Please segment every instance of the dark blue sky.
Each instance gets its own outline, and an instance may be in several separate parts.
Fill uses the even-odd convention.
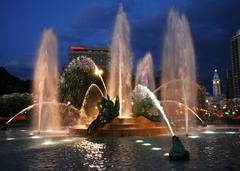
[[[166,28],[167,14],[170,8],[174,7],[185,13],[190,23],[195,48],[197,65],[197,74],[199,82],[207,87],[211,91],[211,82],[214,68],[218,68],[223,85],[223,91],[225,91],[226,70],[230,62],[230,39],[240,27],[240,0],[155,0],[128,0],[124,1],[112,0],[50,0],[0,0],[0,65],[5,67],[13,74],[25,79],[31,78],[34,60],[41,34],[44,28],[52,27],[57,35],[59,43],[59,55],[61,67],[65,64],[67,59],[67,46],[72,45],[85,45],[95,47],[108,47],[110,43],[117,11],[120,2],[122,2],[128,17],[131,29],[131,41],[135,64],[147,51],[151,52],[154,58],[155,66],[155,70],[160,70],[161,51],[164,33]]]

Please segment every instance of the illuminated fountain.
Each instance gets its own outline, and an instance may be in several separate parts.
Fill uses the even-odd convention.
[[[33,79],[33,92],[35,97],[36,103],[40,103],[39,104],[38,108],[35,108],[33,118],[33,127],[39,131],[50,130],[57,130],[61,129],[61,124],[60,126],[61,119],[59,115],[59,110],[57,102],[58,102],[58,94],[57,90],[58,82],[58,71],[57,50],[58,52],[56,36],[51,29],[47,29],[43,33],[37,55]],[[52,102],[56,102],[56,104],[46,105],[42,104],[47,101]]]
[[[130,30],[127,18],[122,6],[121,4],[117,15],[116,22],[113,34],[112,42],[111,47],[111,52],[110,56],[111,56],[110,66],[109,73],[110,71],[110,76],[108,84],[108,88],[109,96],[112,98],[116,98],[114,97],[119,96],[120,104],[120,117],[125,117],[129,118],[132,111],[131,110],[132,106],[131,105],[132,81],[132,75],[131,77],[132,69],[132,56],[130,50]]]
[[[107,87],[105,84],[102,75],[103,71],[89,58],[85,57],[79,57],[75,59],[81,67],[98,76],[102,83],[104,91],[99,88],[96,84],[92,84],[87,90],[80,110],[79,126],[70,128],[70,134],[74,134],[87,135],[86,129],[95,118],[97,124],[101,121],[106,125],[97,131],[96,136],[126,136],[141,135],[148,136],[164,134],[169,132],[174,135],[171,125],[171,121],[175,121],[173,117],[167,118],[171,110],[169,107],[177,108],[181,103],[184,109],[186,124],[186,131],[188,134],[188,115],[189,111],[198,117],[191,107],[195,105],[196,101],[196,94],[191,82],[196,82],[194,53],[191,38],[189,27],[185,16],[180,16],[176,11],[171,10],[169,16],[168,29],[165,40],[162,76],[162,86],[172,82],[168,86],[164,86],[161,93],[162,97],[163,107],[152,92],[155,88],[155,83],[153,71],[153,63],[151,54],[147,53],[137,66],[136,79],[136,87],[134,92],[132,88],[132,58],[130,50],[130,30],[126,15],[123,10],[123,6],[120,6],[116,20],[111,47],[110,75]],[[43,35],[34,72],[34,93],[38,107],[34,108],[35,110],[33,121],[39,132],[43,130],[56,129],[60,129],[60,125],[59,108],[57,86],[58,82],[57,57],[57,42],[52,30],[46,30]],[[115,101],[114,112],[114,117],[119,116],[118,118],[111,118],[111,122],[107,122],[108,117],[112,117],[109,115],[100,116],[92,115],[86,115],[85,110],[85,106],[90,92],[94,88],[101,94],[103,105],[110,104],[110,107],[98,106],[92,102],[92,108],[99,110],[99,114],[104,114],[104,110],[106,109],[112,112],[111,107],[113,101]],[[133,112],[133,107],[136,106],[135,101],[137,96],[142,93],[150,97],[150,104],[157,110],[140,112],[140,115]],[[166,121],[166,125],[159,121],[162,120]]]
[[[193,44],[189,24],[186,17],[184,15],[173,9],[169,12],[168,20],[167,31],[166,33],[163,50],[161,81],[161,85],[171,82],[171,83],[161,89],[161,100],[173,100],[178,101],[182,103],[186,106],[192,107],[196,106],[196,102],[197,92],[195,84],[196,84],[196,71],[195,56]],[[184,114],[176,114],[175,110],[178,110],[178,106],[174,104],[164,104],[164,108],[171,121],[179,128],[185,126],[186,130],[186,134],[188,134],[189,126],[189,110],[185,107],[182,109]],[[191,118],[192,125],[194,122],[193,118]],[[179,120],[185,120],[185,124],[182,122]],[[182,80],[180,81],[174,81],[176,80]]]
[[[148,52],[138,64],[137,67],[136,74],[136,78],[135,85],[141,84],[142,85],[148,87],[151,91],[155,90],[155,82],[153,70],[153,63],[152,56],[150,52]]]
[[[99,115],[94,122],[98,125],[101,122],[107,124],[98,129],[95,133],[90,135],[99,136],[150,136],[154,135],[165,134],[169,132],[165,125],[159,122],[153,122],[147,119],[143,116],[133,117],[132,108],[134,104],[133,100],[132,77],[132,58],[130,50],[130,30],[126,14],[124,13],[122,4],[119,9],[114,30],[111,47],[110,75],[109,77],[107,91],[105,87],[105,91],[109,93],[110,99],[103,99],[104,103],[102,103],[99,109]],[[155,87],[153,72],[153,67],[151,54],[148,52],[138,66],[137,77],[136,84],[140,83],[146,86],[149,86],[152,91]],[[105,115],[104,110],[112,111],[112,109],[102,107],[102,105],[105,105],[105,102],[111,104],[111,99],[117,98],[118,96],[119,108],[119,117],[114,119],[109,123],[107,120],[109,116]],[[87,126],[79,125],[69,130],[70,134],[85,135],[87,134],[86,127],[94,127],[96,126],[87,124]],[[85,113],[82,106],[81,113]],[[99,69],[95,67],[96,72],[97,74]],[[87,99],[88,91],[84,99]],[[83,114],[84,121],[86,115]],[[171,128],[169,129],[171,133],[173,133]],[[89,134],[93,131],[89,131],[88,135]],[[118,106],[115,106],[114,110]],[[160,112],[163,112],[162,108]],[[115,116],[114,112],[112,116]],[[104,116],[99,116],[102,114]]]

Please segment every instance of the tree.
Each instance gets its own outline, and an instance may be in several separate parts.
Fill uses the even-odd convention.
[[[94,83],[98,85],[102,85],[100,83],[100,79],[96,76],[94,74],[95,69],[95,65],[91,59],[83,56],[82,57],[78,57],[73,59],[64,70],[60,79],[59,90],[60,94],[59,98],[61,102],[66,103],[71,102],[71,105],[75,106],[76,108],[80,108],[82,104],[85,94],[89,86]]]

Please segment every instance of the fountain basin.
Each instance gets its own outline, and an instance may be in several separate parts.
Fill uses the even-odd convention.
[[[103,127],[96,130],[91,136],[98,137],[106,137],[110,136],[114,137],[133,136],[147,136],[145,137],[151,136],[155,136],[165,134],[169,134],[169,131],[167,127],[161,122],[153,122],[149,120],[144,117],[141,116],[137,118],[114,118],[112,122],[107,124]],[[69,134],[73,136],[88,136],[87,133],[87,129],[88,125],[86,125],[86,128],[82,126],[75,126],[71,128],[69,128]]]

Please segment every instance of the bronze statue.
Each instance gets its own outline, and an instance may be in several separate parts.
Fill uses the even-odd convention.
[[[105,125],[105,124],[110,122],[111,121],[116,117],[120,114],[119,113],[120,105],[118,96],[117,96],[114,104],[113,101],[112,102],[107,94],[107,98],[103,97],[98,105],[99,114],[98,115],[96,119],[92,122],[87,130],[87,134],[90,135],[98,128]]]
[[[178,138],[180,137],[174,136],[172,138],[172,146],[169,153],[169,159],[172,160],[189,160],[190,156],[190,155],[189,151],[186,150],[183,145],[180,139]]]
[[[134,103],[133,108],[133,117],[143,116],[148,119],[155,122],[159,122],[162,121],[162,117],[161,116],[155,108],[154,110],[154,106],[150,98],[145,98],[140,101]],[[154,114],[155,113],[157,114]]]

